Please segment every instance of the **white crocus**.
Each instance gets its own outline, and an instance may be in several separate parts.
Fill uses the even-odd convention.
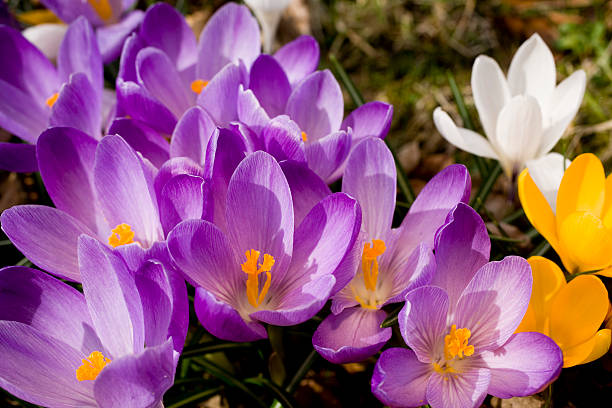
[[[506,78],[496,61],[486,56],[478,56],[474,62],[471,81],[474,102],[487,138],[483,138],[480,134],[464,128],[457,127],[448,114],[440,108],[436,108],[433,116],[436,127],[446,140],[461,149],[479,156],[497,159],[508,176],[517,175],[525,166],[527,161],[543,157],[556,145],[579,108],[585,91],[586,77],[584,71],[578,70],[556,86],[556,69],[552,53],[538,34],[534,34],[520,46],[513,58]]]
[[[264,52],[270,54],[272,50],[275,36],[278,25],[283,12],[288,6],[291,0],[245,0],[245,3],[251,8],[261,25],[262,31]]]
[[[547,201],[554,214],[556,210],[556,201],[561,181],[566,170],[572,162],[568,159],[564,159],[563,155],[554,152],[537,159],[527,161],[526,166],[530,176]]]
[[[33,44],[50,60],[54,62],[57,58],[60,46],[68,27],[66,24],[54,23],[43,23],[27,28],[22,31],[22,35]]]

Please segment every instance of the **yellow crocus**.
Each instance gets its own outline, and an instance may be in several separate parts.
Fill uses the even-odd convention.
[[[612,177],[606,178],[601,161],[594,154],[586,153],[577,157],[566,170],[559,186],[556,201],[556,209],[552,208],[526,169],[520,175],[518,179],[519,197],[525,213],[532,224],[552,246],[560,257],[566,269],[571,273],[591,271],[600,271],[601,275],[612,277]]]
[[[562,350],[564,359],[563,367],[569,367],[590,362],[604,355],[610,347],[611,341],[611,330],[607,328],[599,330],[606,316],[609,304],[607,291],[600,279],[592,275],[581,275],[567,282],[561,269],[553,262],[543,257],[536,256],[528,259],[533,275],[533,282],[531,299],[526,313],[516,332],[526,332],[535,331],[540,332],[548,336],[556,342]]]

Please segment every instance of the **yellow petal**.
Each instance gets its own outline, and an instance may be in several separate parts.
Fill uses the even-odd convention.
[[[526,168],[520,174],[518,178],[518,188],[520,200],[526,215],[529,220],[534,227],[553,247],[559,253],[557,249],[558,245],[555,216],[549,204],[529,174]]]
[[[24,12],[17,15],[17,20],[23,23],[30,25],[36,25],[46,23],[61,23],[61,21],[52,11],[45,9],[38,9]]]
[[[607,267],[607,268],[596,273],[596,275],[612,278],[612,267]]]
[[[601,161],[593,154],[587,153],[579,156],[572,162],[565,172],[559,188],[556,206],[556,215],[558,228],[566,217],[577,211],[588,211],[599,217],[603,208],[605,196],[605,174]]]
[[[585,364],[595,360],[607,353],[610,348],[611,340],[611,333],[610,329],[602,329],[585,342],[565,350],[563,350],[564,360],[563,367],[571,367],[580,364]]]
[[[608,293],[602,281],[593,275],[583,275],[575,278],[562,288],[552,302],[550,318],[550,337],[563,349],[568,349],[586,341],[594,335],[601,325],[608,310]]]
[[[553,262],[543,257],[535,256],[528,259],[532,272],[533,279],[532,292],[528,309],[531,309],[532,316],[526,315],[527,321],[524,317],[525,326],[530,325],[532,330],[520,330],[523,331],[537,331],[548,335],[548,323],[552,302],[559,291],[567,284],[563,273],[559,267]],[[530,324],[529,319],[534,319]]]
[[[538,326],[538,322],[536,316],[533,306],[530,302],[526,312],[521,322],[516,330],[516,333],[523,332],[539,332],[547,335],[545,326]]]
[[[590,212],[574,212],[566,217],[560,226],[558,233],[559,240],[563,253],[570,258],[571,262],[577,265],[577,270],[572,269],[570,272],[599,270],[608,267],[612,262],[612,230],[607,229],[599,218]]]

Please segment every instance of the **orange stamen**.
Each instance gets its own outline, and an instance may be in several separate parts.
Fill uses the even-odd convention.
[[[57,100],[59,95],[58,92],[57,92],[52,95],[46,100],[46,105],[50,108],[52,108],[54,104],[55,104]]]
[[[88,357],[87,359],[82,359],[82,365],[76,369],[76,377],[78,381],[95,380],[104,367],[109,364],[111,360],[105,357],[101,352],[97,351],[93,351]]]
[[[307,142],[308,139],[307,136],[306,132],[302,131],[301,133],[301,137],[303,141],[303,142]]]
[[[112,9],[110,4],[108,0],[88,0],[89,4],[103,21],[107,21],[111,19],[112,15]]]
[[[456,329],[456,325],[452,324],[450,333],[446,335],[444,341],[445,345],[444,347],[445,359],[450,360],[456,357],[460,359],[464,358],[464,356],[472,356],[475,350],[473,345],[468,345],[468,341],[471,335],[471,331],[469,329],[465,328]]]
[[[375,291],[377,283],[377,279],[379,271],[379,266],[377,258],[385,252],[386,248],[384,241],[375,239],[371,243],[365,243],[362,254],[362,269],[364,276],[364,281],[366,288],[371,291]]]
[[[274,258],[268,254],[264,254],[264,259],[262,264],[258,265],[260,251],[252,249],[245,253],[246,257],[246,261],[241,264],[242,269],[248,276],[246,283],[246,292],[249,303],[256,308],[262,304],[271,284],[271,269],[275,262]],[[266,272],[266,280],[260,293],[259,289],[259,284],[258,275],[263,272]]]
[[[134,239],[135,233],[131,229],[130,225],[123,223],[118,225],[110,231],[112,232],[108,239],[108,244],[115,248],[117,246],[129,244],[134,242],[133,237]]]
[[[208,85],[209,81],[204,80],[200,79],[195,79],[191,84],[191,89],[194,93],[199,94],[203,91],[204,88]]]

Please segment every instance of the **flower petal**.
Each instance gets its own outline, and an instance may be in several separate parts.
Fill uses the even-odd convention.
[[[383,310],[371,310],[360,307],[352,307],[344,310],[338,315],[331,314],[324,319],[315,332],[312,340],[314,348],[327,360],[336,364],[361,361],[375,354],[381,349],[391,336],[391,328],[380,328],[380,325],[387,315]]]
[[[291,87],[288,79],[280,64],[271,55],[261,54],[255,61],[250,71],[249,87],[253,92],[262,106],[271,118],[284,113],[286,104],[291,92]]]
[[[425,404],[427,383],[431,374],[431,365],[420,362],[413,351],[400,348],[391,348],[384,351],[379,357],[375,367],[371,383],[371,389],[373,394],[386,405],[397,407],[406,406],[421,406]]]
[[[189,175],[177,175],[165,184],[160,199],[160,218],[166,235],[179,223],[184,220],[193,219],[202,219],[208,216],[212,219],[212,214],[207,214],[207,207],[211,205],[212,196],[209,201],[208,186],[201,177]]]
[[[22,35],[33,44],[51,61],[56,61],[61,43],[68,28],[67,25],[60,23],[43,23],[26,28],[22,31]]]
[[[563,349],[563,367],[571,367],[575,365],[589,363],[605,355],[609,351],[611,343],[611,333],[610,329],[602,329],[586,341],[572,347]]]
[[[240,86],[244,84],[245,80],[245,76],[244,67],[232,64],[228,64],[213,77],[197,98],[197,104],[205,109],[219,126],[225,125],[237,119],[237,103]],[[229,5],[234,3],[227,3]]]
[[[504,75],[496,61],[487,56],[481,55],[476,58],[472,69],[471,84],[474,99],[474,103],[478,111],[479,117],[486,134],[489,138],[493,138],[496,132],[496,127],[499,114],[511,97],[509,86]]]
[[[170,153],[171,157],[187,157],[193,160],[202,166],[204,165],[208,143],[216,127],[214,121],[206,111],[199,106],[195,106],[186,111],[177,124],[172,136],[170,144]]]
[[[438,107],[434,110],[433,117],[434,123],[438,131],[442,136],[446,140],[453,145],[463,150],[481,157],[497,159],[499,157],[488,140],[477,133],[468,129],[457,127],[448,114]]]
[[[59,76],[62,81],[67,81],[71,74],[80,72],[85,74],[95,92],[99,95],[103,87],[103,66],[95,34],[90,24],[85,17],[81,16],[70,24],[59,49],[59,54],[57,59]]]
[[[17,143],[8,143],[0,142],[0,170],[23,173],[32,172],[36,172],[39,170],[36,155],[36,148],[34,145]]]
[[[271,154],[278,160],[288,160],[306,163],[306,159],[300,130],[296,123],[291,120],[288,116],[282,115],[275,118],[268,122],[266,126],[262,129],[261,137],[265,147],[265,151]]]
[[[393,114],[393,106],[379,101],[375,101],[364,104],[350,113],[342,123],[341,129],[346,130],[350,127],[353,131],[353,146],[357,145],[362,140],[370,137],[383,139],[387,134],[390,127]]]
[[[605,176],[604,169],[600,160],[595,155],[588,153],[584,153],[575,158],[566,170],[560,185],[557,197],[556,213],[557,227],[558,229],[568,215],[577,211],[588,211],[596,216],[600,216],[603,207],[605,196]]]
[[[305,146],[305,153],[309,167],[320,177],[327,183],[335,182],[341,175],[339,170],[346,161],[351,149],[351,141],[352,137],[350,132],[340,131],[331,134]]]
[[[51,111],[41,103],[46,99],[38,101],[12,84],[0,79],[0,127],[29,143],[36,143],[38,136],[48,125],[48,121]]]
[[[444,213],[443,217],[460,202],[468,204],[471,191],[471,180],[470,175],[465,165],[455,164],[446,167],[432,178],[422,189],[411,206],[409,212],[411,214],[426,212],[431,212],[441,210],[440,213]]]
[[[261,48],[259,26],[247,7],[233,3],[228,3],[219,9],[208,21],[200,36],[198,47],[197,77],[208,81],[225,66],[229,63],[237,64],[241,59],[246,66],[250,67],[258,56]]]
[[[162,166],[169,158],[169,145],[166,139],[160,134],[143,123],[127,118],[122,118],[114,120],[108,130],[108,134],[116,134],[121,136],[135,151],[139,152],[142,156],[148,160],[156,167]]]
[[[435,374],[431,375],[427,384],[426,397],[427,401],[432,408],[453,407],[479,407],[482,403],[487,394],[491,376],[490,370],[486,368],[473,368],[468,371],[465,371],[456,376],[450,376]]]
[[[133,119],[141,121],[146,123],[153,128],[165,134],[172,134],[174,128],[176,124],[177,120],[169,109],[152,96],[145,88],[132,81],[124,81],[120,78],[117,79],[117,109],[123,111]]]
[[[59,93],[57,100],[51,109],[51,114],[49,121],[49,126],[66,126],[75,128],[82,131],[97,140],[101,137],[102,123],[101,89],[97,90],[93,88],[92,84],[84,73],[78,72],[70,75],[68,82],[63,85]]]
[[[504,345],[498,349],[481,354],[484,363],[491,370],[491,381],[489,386],[488,393],[499,398],[521,397],[535,394],[557,378],[561,371],[563,357],[560,349],[550,338],[540,333],[515,333]]]
[[[286,74],[292,86],[294,86],[304,78],[316,70],[319,62],[320,52],[318,42],[312,37],[307,35],[303,35],[281,47],[274,55],[274,58],[279,62]]]
[[[566,168],[570,165],[571,161],[564,158],[561,154],[553,152],[537,159],[528,161],[527,166],[529,174],[535,183],[538,189],[544,196],[554,213],[556,208],[557,194]]]
[[[108,63],[116,59],[120,54],[124,43],[127,37],[137,29],[141,23],[145,14],[140,10],[134,10],[122,17],[121,22],[106,26],[98,27],[96,31],[98,48],[103,62]]]
[[[611,264],[610,255],[612,251],[612,237],[608,228],[606,228],[601,219],[588,212],[576,212],[567,216],[562,222],[558,228],[558,234],[561,248],[563,252],[572,264],[578,265],[576,269],[569,268],[570,265],[565,265],[571,273],[598,270],[605,268]]]
[[[245,90],[240,85],[237,103],[237,113],[239,121],[246,125],[257,134],[261,133],[262,129],[266,126],[270,119],[268,115],[259,103],[252,90]]]

